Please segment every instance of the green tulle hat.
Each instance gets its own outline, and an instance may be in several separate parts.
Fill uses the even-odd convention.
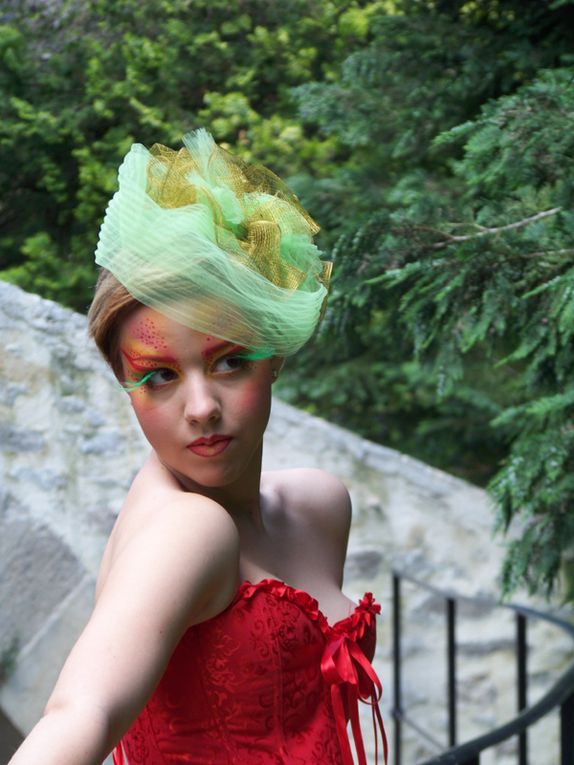
[[[320,252],[312,241],[319,228],[286,185],[267,168],[249,165],[219,147],[207,131],[200,129],[183,137],[184,148],[178,151],[156,144],[149,150],[139,143],[132,146],[119,169],[119,189],[108,204],[96,251],[96,263],[110,271],[138,301],[193,329],[229,340],[264,356],[293,354],[310,338],[319,320],[326,299],[331,264],[320,260]]]

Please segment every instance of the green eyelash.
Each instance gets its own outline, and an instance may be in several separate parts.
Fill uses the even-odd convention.
[[[274,355],[274,351],[267,349],[260,350],[247,350],[243,352],[235,354],[231,354],[243,359],[251,361],[255,361],[264,359],[272,357]]]
[[[152,370],[144,375],[141,379],[134,381],[127,381],[119,384],[121,389],[126,392],[131,392],[139,387],[147,381],[157,370]]]

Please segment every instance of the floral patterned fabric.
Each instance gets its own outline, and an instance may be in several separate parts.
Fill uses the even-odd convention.
[[[346,727],[349,718],[359,765],[367,765],[358,718],[358,700],[368,701],[373,707],[373,717],[381,731],[386,761],[386,743],[378,706],[381,685],[370,663],[375,649],[375,615],[381,611],[368,592],[350,616],[330,626],[312,596],[272,578],[254,584],[243,582],[230,606],[217,616],[188,630],[180,641],[155,692],[114,753],[114,765],[354,765]]]

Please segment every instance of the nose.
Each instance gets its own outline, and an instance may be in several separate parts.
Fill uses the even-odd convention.
[[[213,385],[201,375],[192,375],[186,382],[184,389],[185,400],[184,405],[184,418],[188,423],[202,425],[217,422],[221,416],[221,409],[219,400],[215,392]]]

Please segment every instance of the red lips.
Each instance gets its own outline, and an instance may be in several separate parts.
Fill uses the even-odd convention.
[[[188,444],[187,448],[195,454],[202,457],[212,457],[220,454],[227,448],[233,437],[222,435],[214,435],[212,436],[199,438]]]

